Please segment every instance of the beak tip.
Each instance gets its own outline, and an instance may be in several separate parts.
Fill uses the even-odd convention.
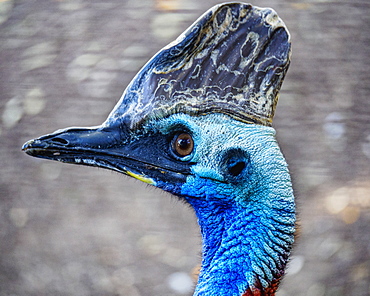
[[[25,152],[32,147],[32,142],[33,144],[34,140],[30,140],[28,141],[22,145],[21,150]]]
[[[38,139],[33,139],[24,143],[21,148],[22,151],[31,156],[37,157],[39,152],[40,152],[40,148],[41,150],[45,147],[42,146],[42,142]]]

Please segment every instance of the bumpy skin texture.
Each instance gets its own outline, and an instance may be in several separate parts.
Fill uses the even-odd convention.
[[[253,7],[243,3],[219,4],[207,12],[173,43],[163,49],[141,70],[128,87],[117,105],[103,124],[92,128],[74,128],[62,130],[27,142],[22,148],[28,155],[70,163],[102,167],[120,172],[162,189],[185,199],[194,209],[199,221],[203,242],[203,256],[201,272],[194,295],[199,296],[231,295],[240,296],[274,295],[286,265],[294,236],[295,214],[294,198],[287,165],[275,139],[275,132],[271,125],[278,97],[278,92],[290,62],[290,48],[289,35],[283,23],[272,10]],[[173,142],[179,134],[189,134],[195,144],[187,155],[178,155],[173,150]]]
[[[183,196],[193,207],[197,215],[203,239],[203,259],[201,272],[195,295],[262,295],[273,295],[277,287],[277,282],[283,274],[293,239],[295,218],[294,200],[290,178],[286,163],[275,139],[274,128],[251,124],[246,124],[221,114],[215,114],[196,117],[181,114],[172,116],[154,124],[154,126],[182,126],[193,135],[195,146],[194,153],[186,160],[196,163],[191,167],[192,174],[188,176],[178,195]],[[229,172],[235,163],[244,163],[244,168],[237,174]],[[166,190],[166,182],[157,185]]]

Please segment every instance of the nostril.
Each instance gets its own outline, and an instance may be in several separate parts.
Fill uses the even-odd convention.
[[[59,144],[66,145],[70,143],[65,139],[58,137],[54,137],[56,138],[51,139],[53,143],[54,142]]]

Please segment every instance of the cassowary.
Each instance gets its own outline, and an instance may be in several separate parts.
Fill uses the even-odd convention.
[[[173,42],[157,53],[139,72],[124,92],[119,102],[102,125],[91,128],[68,128],[27,142],[22,149],[29,155],[63,162],[107,168],[125,174],[162,189],[183,199],[193,207],[199,222],[202,239],[202,265],[194,295],[210,296],[219,295],[274,295],[285,269],[294,238],[295,224],[295,207],[291,181],[287,165],[275,138],[275,130],[271,127],[281,85],[290,62],[290,37],[285,25],[273,10],[260,8],[241,3],[229,3],[215,6],[204,14],[188,29]]]

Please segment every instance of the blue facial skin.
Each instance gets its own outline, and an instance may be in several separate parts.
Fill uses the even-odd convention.
[[[129,130],[122,127],[118,119],[110,126],[106,123],[99,127],[83,129],[77,128],[67,129],[27,142],[23,149],[32,156],[72,163],[97,166],[113,169],[174,194],[185,200],[193,207],[199,221],[203,244],[203,253],[202,266],[195,292],[195,296],[233,295],[237,296],[274,295],[280,278],[283,274],[294,238],[295,214],[294,198],[287,165],[275,139],[275,130],[270,127],[242,122],[220,113],[192,116],[181,112],[162,118],[152,118],[142,125]],[[173,151],[172,140],[180,133],[190,134],[194,143],[194,148],[187,151],[183,157]]]
[[[159,180],[156,186],[184,198],[194,209],[200,226],[203,243],[203,254],[202,267],[195,295],[253,295],[245,292],[254,291],[275,290],[270,287],[279,280],[283,273],[294,238],[295,214],[294,197],[287,165],[276,141],[274,128],[244,123],[222,114],[210,114],[195,117],[179,113],[163,119],[158,119],[148,122],[144,128],[167,135],[173,130],[184,131],[192,135],[194,142],[193,152],[181,159],[182,162],[192,163],[191,173],[183,184],[170,184]]]
[[[290,62],[290,36],[284,24],[274,11],[236,2],[216,5],[204,14],[176,40],[161,50],[142,68],[129,85],[104,124],[91,128],[69,128],[26,142],[22,148],[28,155],[69,163],[107,168],[130,176],[174,194],[187,201],[194,209],[199,221],[203,242],[203,261],[198,283],[194,295],[211,296],[224,295],[249,296],[274,295],[286,264],[294,236],[295,212],[293,192],[287,165],[275,139],[274,129],[268,127],[272,122],[280,88]],[[182,157],[172,151],[172,143],[180,133],[190,134],[194,142],[194,149]],[[249,124],[242,121],[250,121],[256,124]]]

